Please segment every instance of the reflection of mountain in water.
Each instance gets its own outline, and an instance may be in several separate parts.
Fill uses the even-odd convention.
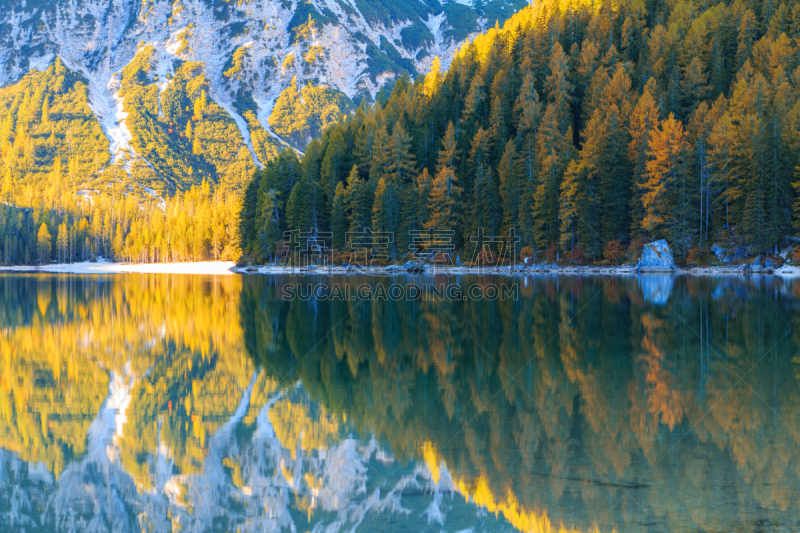
[[[113,278],[4,277],[0,287],[0,427],[0,525],[14,530],[105,531],[274,531],[384,531],[401,523],[407,529],[520,531],[638,529],[643,524],[668,530],[740,530],[757,522],[796,528],[800,487],[800,439],[792,429],[799,418],[797,338],[792,331],[795,285],[770,281],[672,278],[668,306],[657,305],[635,278],[531,278],[515,302],[281,302],[282,277],[208,279],[176,276],[122,276]]]
[[[237,313],[238,279],[205,283],[189,278],[156,278],[146,281],[122,276],[111,282],[41,278],[2,279],[6,292],[15,290],[17,303],[31,299],[39,303],[36,309],[7,308],[0,310],[0,321],[18,326],[4,329],[0,336],[3,358],[3,410],[0,457],[0,525],[16,530],[101,531],[203,531],[350,530],[359,525],[367,530],[381,530],[380,524],[389,514],[415,530],[455,509],[466,525],[475,521],[476,511],[462,500],[443,501],[425,465],[400,464],[374,440],[361,440],[350,436],[344,419],[311,400],[301,385],[283,387],[256,368],[242,350]]]

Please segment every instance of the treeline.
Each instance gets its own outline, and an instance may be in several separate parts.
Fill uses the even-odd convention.
[[[504,235],[515,228],[525,254],[540,258],[560,252],[572,261],[614,261],[646,239],[666,238],[683,259],[697,257],[717,241],[749,245],[751,252],[774,252],[800,224],[800,180],[793,179],[800,151],[800,4],[757,0],[702,4],[683,1],[561,2],[546,0],[527,7],[511,19],[463,46],[445,74],[437,67],[415,82],[399,79],[388,99],[370,108],[363,106],[311,143],[301,159],[286,151],[269,164],[247,188],[242,217],[242,243],[250,261],[268,260],[286,229],[332,231],[334,247],[344,247],[346,231],[394,231],[393,255],[402,257],[409,249],[409,229],[454,230],[456,249],[469,250],[481,228],[486,236]]]
[[[67,194],[50,206],[33,209],[16,207],[7,203],[0,204],[0,261],[4,264],[31,264],[66,263],[95,260],[101,258],[118,261],[145,262],[164,262],[218,260],[237,260],[241,254],[239,246],[239,214],[241,201],[239,194],[220,188],[213,192],[205,180],[202,185],[194,187],[184,193],[179,192],[166,201],[153,197],[148,199],[131,194],[120,185],[112,194],[78,196]]]

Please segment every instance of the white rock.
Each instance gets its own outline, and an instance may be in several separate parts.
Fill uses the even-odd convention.
[[[672,272],[676,270],[676,265],[667,241],[662,239],[645,245],[638,267],[638,272]]]

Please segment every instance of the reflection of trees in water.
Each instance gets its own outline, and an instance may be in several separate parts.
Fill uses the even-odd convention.
[[[83,278],[75,276],[15,276],[0,278],[0,294],[5,295],[0,306],[0,346],[2,378],[0,389],[0,447],[18,452],[25,461],[44,461],[57,477],[67,462],[86,452],[87,431],[109,392],[109,371],[119,375],[130,372],[137,378],[127,416],[130,421],[122,439],[122,460],[138,481],[147,487],[152,483],[136,474],[138,470],[149,468],[143,454],[164,444],[182,455],[173,458],[185,471],[202,456],[205,438],[232,413],[255,368],[242,349],[238,302],[241,280],[235,277],[214,279],[186,276],[119,276],[111,278]]]
[[[2,392],[16,405],[0,419],[4,447],[19,453],[0,452],[0,474],[8,473],[0,487],[0,529],[27,523],[60,530],[169,530],[178,523],[186,530],[209,530],[213,524],[227,530],[260,531],[316,524],[354,525],[368,513],[396,512],[405,486],[417,487],[415,476],[372,480],[366,463],[392,461],[375,444],[344,437],[344,415],[330,413],[326,407],[309,400],[302,387],[282,387],[265,372],[258,372],[243,347],[239,309],[241,278],[214,280],[181,276],[126,276],[82,278],[46,276],[0,280],[0,289],[10,296],[0,306],[0,342],[4,379]],[[262,346],[277,346],[286,340],[285,317],[263,336]],[[45,419],[50,429],[38,446],[35,433]],[[387,490],[378,497],[361,489],[368,483]],[[314,339],[288,335],[299,345]],[[23,463],[19,459],[47,462],[41,465]],[[289,333],[302,333],[296,322]],[[63,409],[53,416],[53,406]]]
[[[484,507],[501,513],[525,530],[532,519],[584,529],[596,523],[603,529],[660,520],[668,529],[709,528],[780,516],[780,509],[796,513],[798,450],[797,424],[800,363],[795,355],[798,338],[792,329],[795,285],[764,280],[676,279],[666,302],[649,301],[634,278],[529,278],[516,302],[282,302],[282,277],[252,277],[120,276],[112,278],[46,277],[0,278],[0,445],[60,476],[66,463],[85,455],[88,429],[109,393],[109,376],[130,376],[133,385],[116,440],[122,467],[133,476],[139,490],[162,487],[167,478],[174,495],[196,513],[209,502],[204,480],[212,463],[224,474],[213,486],[255,491],[254,484],[292,480],[296,508],[311,512],[326,493],[335,494],[338,473],[320,478],[312,451],[317,446],[347,451],[342,424],[389,443],[402,464],[411,457],[423,457],[432,468],[444,464],[459,490]],[[253,450],[260,412],[280,388],[285,392],[267,416],[282,451],[267,462]],[[251,393],[224,454],[212,459],[210,441],[234,416],[247,388]],[[286,394],[299,380],[317,403]],[[252,354],[265,370],[253,381],[255,367]],[[214,503],[213,512],[223,512],[225,503]],[[767,350],[788,333],[776,350]],[[766,351],[764,361],[748,373]]]
[[[28,523],[56,525],[58,529],[108,527],[116,531],[129,531],[136,522],[161,532],[177,519],[205,531],[214,520],[258,524],[261,531],[292,524],[283,479],[276,476],[282,453],[292,462],[293,445],[301,441],[303,450],[335,442],[329,434],[338,435],[335,416],[331,417],[318,405],[280,400],[269,417],[271,447],[263,447],[265,436],[255,437],[263,407],[278,393],[277,383],[262,372],[254,378],[256,368],[242,346],[241,323],[238,313],[241,279],[234,277],[213,280],[187,276],[116,276],[112,278],[48,276],[0,278],[0,292],[7,296],[0,305],[0,376],[0,447],[15,452],[19,459],[8,453],[0,453],[0,472],[10,471],[0,488],[0,524],[4,527]],[[243,509],[244,492],[272,505],[275,516],[263,517],[259,507]],[[115,390],[108,390],[111,376],[117,385],[127,383],[122,397],[112,399],[121,411],[106,413]],[[115,497],[97,499],[101,492]]]
[[[484,481],[499,501],[511,493],[523,508],[546,510],[552,521],[586,527],[600,522],[601,529],[656,519],[671,529],[690,527],[710,528],[774,516],[767,509],[787,510],[800,485],[798,431],[784,425],[798,420],[797,361],[792,362],[796,343],[791,336],[769,351],[791,328],[795,306],[793,283],[767,279],[676,278],[664,298],[647,298],[635,278],[533,278],[516,302],[278,302],[284,278],[245,279],[241,306],[247,348],[275,378],[290,383],[300,378],[312,396],[367,435],[373,433],[389,442],[400,459],[422,455],[424,442],[438,453],[455,478],[474,488]]]

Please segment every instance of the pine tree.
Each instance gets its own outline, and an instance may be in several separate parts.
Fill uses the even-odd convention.
[[[792,182],[792,186],[795,194],[794,198],[794,202],[792,206],[793,224],[793,229],[800,234],[800,166],[796,166],[794,172],[795,181]]]
[[[464,184],[462,192],[467,199],[468,203],[465,210],[474,223],[465,226],[464,242],[469,242],[470,237],[480,228],[487,232],[489,229],[477,224],[483,223],[474,221],[486,221],[491,215],[480,210],[488,208],[486,203],[480,204],[484,199],[480,197],[480,193],[474,192],[478,182],[483,184],[485,190],[488,185],[487,176],[491,171],[491,146],[488,132],[480,127],[473,137],[468,162],[469,171],[468,176],[473,179]]]
[[[350,219],[349,232],[361,232],[371,227],[372,213],[372,208],[374,193],[371,189],[370,184],[362,180],[359,175],[357,166],[354,165],[348,178],[348,184],[346,190],[346,195],[347,203]]]
[[[549,104],[546,109],[542,124],[541,139],[538,156],[539,166],[539,179],[533,197],[533,210],[534,238],[538,247],[542,249],[559,241],[558,234],[559,229],[558,214],[558,197],[561,179],[571,155],[571,143],[572,131],[569,127],[566,133],[562,133],[559,128],[557,105]]]
[[[757,250],[762,251],[768,250],[773,243],[771,238],[770,217],[768,201],[770,183],[768,161],[766,157],[766,130],[764,120],[754,115],[749,115],[742,123],[742,138],[747,139],[744,149],[744,156],[747,179],[744,190],[744,203],[742,217],[742,227],[748,240]]]
[[[458,169],[459,160],[455,130],[452,122],[449,122],[444,136],[442,140],[442,147],[438,154],[436,169],[437,173],[444,167],[448,167],[453,170]]]
[[[704,62],[698,57],[694,57],[684,73],[684,77],[681,82],[682,88],[682,94],[684,102],[683,107],[683,116],[688,117],[692,114],[699,104],[704,101],[710,91],[710,87],[707,83],[709,77]]]
[[[658,129],[651,131],[649,146],[649,158],[647,162],[647,178],[642,187],[644,191],[643,200],[645,216],[642,222],[643,228],[649,235],[667,237],[672,245],[685,255],[689,248],[696,226],[693,221],[695,211],[693,192],[688,174],[687,163],[689,148],[682,123],[671,114]]]
[[[64,263],[70,261],[68,252],[69,248],[69,243],[67,226],[65,222],[62,222],[58,228],[57,240],[58,262]]]
[[[60,157],[55,157],[53,169],[51,172],[50,181],[50,196],[51,202],[55,205],[60,204],[62,188],[62,166]]]
[[[281,225],[278,195],[277,189],[270,189],[266,194],[263,200],[264,204],[264,209],[263,224],[260,232],[260,238],[262,245],[261,249],[264,256],[273,256],[277,252],[276,247],[276,243],[281,237]]]
[[[4,201],[9,203],[13,201],[14,183],[11,168],[7,168],[4,176],[2,188],[1,195],[0,195]]]
[[[346,170],[344,163],[346,148],[344,139],[339,131],[334,131],[331,135],[325,152],[320,171],[320,179],[326,194],[332,202],[338,185],[344,177],[343,175]]]
[[[390,239],[390,252],[393,257],[397,256],[398,249],[401,249],[403,241],[400,234],[402,227],[402,213],[404,194],[401,183],[395,180],[381,178],[376,185],[372,214],[372,231]]]
[[[50,122],[50,109],[49,98],[45,94],[42,106],[41,115],[41,124],[45,124]]]
[[[295,184],[287,202],[286,209],[287,224],[290,229],[298,230],[305,232],[325,229],[326,225],[324,194],[321,187],[317,181],[304,178]]]
[[[411,140],[400,122],[394,126],[394,130],[385,147],[388,165],[385,170],[387,179],[394,182],[397,187],[410,183],[416,174],[416,165],[415,158],[411,150]]]
[[[473,188],[473,196],[471,202],[472,208],[469,223],[464,226],[468,231],[465,235],[465,246],[469,247],[468,242],[472,242],[473,238],[482,234],[488,238],[500,236],[502,221],[502,205],[494,173],[489,166],[485,172],[476,175]],[[494,241],[490,246],[492,250],[496,248]]]
[[[376,185],[378,180],[385,176],[389,163],[390,150],[386,148],[389,141],[385,125],[381,125],[376,132],[372,143],[369,166],[369,179]]]
[[[457,232],[460,228],[459,219],[461,205],[461,196],[462,190],[457,184],[457,179],[453,170],[445,165],[437,174],[431,183],[427,206],[429,214],[426,226],[432,229]]]
[[[423,168],[414,185],[414,193],[417,205],[416,212],[420,227],[428,227],[428,222],[430,219],[430,211],[428,207],[428,203],[432,188],[432,179],[427,168]]]
[[[616,191],[608,189],[610,180],[606,177],[609,173],[603,167],[602,154],[606,153],[608,142],[606,124],[600,113],[597,109],[586,125],[579,162],[580,177],[585,181],[582,190],[583,195],[578,197],[580,208],[578,220],[578,239],[582,254],[588,258],[594,260],[601,259],[604,242],[604,227],[608,216],[607,212],[613,208],[607,204],[612,203],[608,195]],[[618,205],[619,199],[615,199]]]
[[[578,224],[581,200],[585,197],[584,189],[585,181],[582,176],[583,169],[577,160],[570,160],[562,182],[559,199],[560,203],[559,210],[559,222],[560,240],[559,245],[562,250],[574,251],[578,243]]]
[[[602,146],[598,155],[599,161],[599,196],[604,207],[600,216],[601,222],[601,234],[604,243],[614,240],[626,241],[630,225],[629,210],[632,185],[632,171],[628,156],[628,150],[630,142],[629,130],[625,124],[625,117],[616,104],[611,104],[603,110],[605,115],[601,129],[593,130],[588,123],[585,135],[603,134],[598,143]]]
[[[333,249],[343,250],[345,245],[346,233],[349,227],[349,223],[347,213],[347,205],[345,188],[343,182],[337,182],[336,189],[334,195],[331,219],[332,221],[333,245]]]
[[[535,78],[531,72],[527,72],[524,78],[521,90],[514,108],[515,116],[519,116],[517,130],[517,135],[521,138],[532,133],[534,140],[538,129],[542,112],[542,104],[538,93],[535,87]]]
[[[195,120],[202,121],[204,118],[205,113],[208,106],[208,101],[205,90],[201,90],[201,94],[195,101],[193,111],[194,116]]]
[[[517,155],[515,142],[511,139],[506,143],[504,151],[497,170],[499,179],[500,186],[499,191],[502,199],[503,211],[503,217],[502,234],[507,235],[512,227],[517,233],[519,229],[521,201],[521,188],[516,166]]]
[[[519,224],[522,234],[522,242],[525,246],[535,244],[534,235],[534,223],[533,216],[534,196],[538,183],[538,171],[537,148],[535,140],[535,133],[531,132],[524,137],[521,146],[517,163],[517,171],[520,181],[520,205]]]
[[[758,25],[756,17],[754,13],[750,8],[744,11],[740,20],[738,30],[738,36],[737,40],[738,46],[736,54],[736,64],[737,70],[742,68],[744,64],[752,54],[753,47],[756,40],[757,25]]]
[[[644,185],[647,180],[647,164],[649,140],[652,132],[658,128],[660,123],[658,116],[658,111],[654,100],[649,90],[645,88],[643,93],[633,111],[631,116],[629,129],[630,133],[630,139],[628,150],[629,160],[632,166],[632,186],[630,206],[631,230],[632,236],[640,236],[647,231],[642,226],[645,216],[645,210],[643,201]]]
[[[498,160],[502,154],[508,135],[508,127],[506,121],[506,111],[504,102],[500,96],[497,96],[492,99],[489,121],[489,143],[493,150],[493,160]]]
[[[50,256],[52,244],[52,238],[50,233],[46,224],[42,222],[37,235],[37,244],[36,251],[37,258],[40,264],[46,264],[50,262]]]
[[[479,72],[473,78],[468,91],[464,100],[465,107],[462,117],[462,124],[465,129],[470,130],[472,124],[481,121],[484,112],[483,109],[486,98],[483,76]]]
[[[556,42],[553,46],[550,57],[548,69],[549,71],[545,83],[548,98],[551,103],[555,105],[555,119],[558,124],[559,129],[563,134],[571,123],[571,118],[569,110],[569,106],[571,99],[570,95],[572,88],[569,79],[570,74],[569,69],[569,60],[560,43]]]

